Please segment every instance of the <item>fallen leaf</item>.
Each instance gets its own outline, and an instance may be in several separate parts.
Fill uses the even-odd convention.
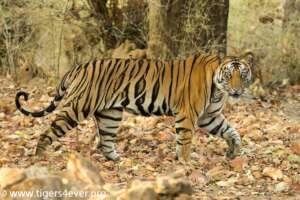
[[[245,167],[247,164],[247,159],[244,157],[238,157],[234,158],[234,159],[230,161],[230,165],[233,169],[234,171],[238,172],[242,172]]]
[[[275,185],[275,190],[274,188],[275,192],[281,192],[289,190],[289,185],[285,182],[281,182]]]
[[[271,177],[274,180],[278,180],[283,178],[283,174],[281,170],[276,168],[271,167],[268,167],[264,168],[262,175],[263,174],[265,176]]]
[[[298,139],[293,142],[292,143],[290,147],[293,152],[294,153],[298,155],[300,155],[300,138]]]
[[[291,161],[295,162],[299,164],[300,164],[300,156],[293,154],[292,154],[288,156],[288,160]]]
[[[233,184],[237,181],[237,177],[230,177],[228,180],[224,181],[220,181],[216,182],[217,185],[223,187],[229,187],[233,185],[235,185]]]

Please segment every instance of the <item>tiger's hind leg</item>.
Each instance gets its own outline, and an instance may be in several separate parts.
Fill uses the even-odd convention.
[[[99,135],[100,139],[99,143],[97,145],[97,149],[100,149],[103,154],[107,159],[116,161],[120,159],[119,155],[115,149],[115,142],[120,122],[121,123],[123,110],[121,109],[109,109],[111,110],[107,110],[96,113],[94,115],[95,122],[97,126],[97,134]]]
[[[47,146],[51,145],[52,143],[60,137],[64,136],[67,132],[78,125],[78,121],[76,113],[73,108],[73,106],[66,106],[62,108],[62,109],[57,115],[55,120],[52,123],[49,129],[45,132],[40,135],[37,145],[35,153],[37,155],[42,155],[45,150],[46,150]]]

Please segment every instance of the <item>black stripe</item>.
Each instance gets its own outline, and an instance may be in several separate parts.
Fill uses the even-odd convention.
[[[73,120],[67,111],[62,112],[66,115],[65,116],[61,115],[60,115],[58,119],[61,118],[62,118],[62,120],[66,121],[73,129],[75,127],[79,124],[74,120]]]
[[[217,117],[213,117],[213,118],[209,120],[210,121],[204,124],[200,124],[200,126],[198,127],[202,128],[208,126],[212,123],[213,123],[216,118]]]
[[[192,63],[190,68],[191,68],[189,76],[189,83],[188,87],[189,97],[191,97],[191,94],[195,91],[191,91],[191,85],[194,83],[191,83],[192,79],[191,76],[192,76],[195,65],[195,63],[197,59],[198,58],[194,56],[193,59]],[[189,101],[190,107],[195,109],[193,105],[191,105],[192,101]],[[186,61],[185,59],[184,65],[186,66]],[[202,84],[206,84],[206,80],[205,82]],[[204,93],[204,97],[206,96]],[[205,106],[205,101],[204,104]],[[206,88],[205,86],[204,88]],[[205,97],[204,99],[206,99]],[[196,112],[197,114],[197,111]]]
[[[225,120],[223,119],[219,125],[214,128],[214,129],[210,131],[211,134],[216,135],[217,134],[219,130],[222,126]]]
[[[92,64],[95,68],[98,60],[96,59],[95,59],[92,61]]]
[[[158,107],[156,111],[152,112],[153,114],[157,116],[161,116],[162,114],[162,113],[159,107]]]
[[[231,127],[227,124],[226,128],[222,130],[221,135],[222,139],[224,134],[227,130],[228,132],[228,129]]]
[[[135,67],[133,64],[131,71],[129,73],[129,78],[132,78]],[[130,62],[130,64],[131,64],[131,63]]]
[[[165,99],[163,100],[163,104],[162,107],[164,115],[166,112],[167,114],[167,105]]]
[[[134,96],[135,98],[139,96],[145,89],[146,85],[146,82],[143,76],[136,82],[134,92]]]
[[[184,61],[180,61],[179,62],[179,63],[177,67],[177,73],[176,82],[175,80],[174,85],[175,83],[174,88],[177,89],[177,86],[179,81],[179,77],[180,75],[184,77],[184,73],[182,74],[180,74],[180,68],[186,69],[185,68]],[[181,66],[182,62],[183,62],[183,66]],[[183,84],[182,82],[181,84]]]
[[[162,68],[161,78],[162,77],[164,80],[165,74],[166,63],[163,63]]]
[[[99,129],[99,134],[103,136],[107,136],[116,137],[116,134],[114,133],[109,132],[101,129]]]
[[[101,146],[112,149],[112,146],[111,146],[101,143]],[[106,152],[104,153],[112,152],[114,150]]]
[[[211,100],[212,103],[219,103],[222,99],[223,96],[221,96],[217,98],[216,97],[212,97]]]
[[[45,116],[44,109],[43,111],[37,112],[27,112],[33,117],[40,117]],[[25,114],[24,112],[23,114]],[[24,109],[24,111],[25,111],[25,110]]]
[[[175,123],[179,123],[185,120],[187,118],[184,117],[180,119],[175,121]]]
[[[94,62],[91,62],[93,63],[89,63],[92,64],[92,70],[91,68],[92,72],[91,70],[92,76],[90,81],[89,79],[89,87],[87,88],[88,92],[86,96],[84,108],[83,106],[83,114],[84,118],[87,118],[90,112],[91,102],[93,98],[93,95],[90,94],[93,93],[92,88],[94,80],[96,67],[94,64]]]
[[[79,117],[78,108],[78,104],[72,103],[71,106],[72,104],[72,109],[74,112],[75,116],[77,120],[78,121],[79,121]],[[66,106],[68,106],[67,104]]]
[[[222,104],[219,108],[213,111],[208,113],[209,115],[212,114],[213,114],[220,111],[222,108]]]
[[[98,107],[101,104],[100,99],[100,92],[102,92],[100,88],[101,88],[101,85],[102,79],[100,79],[104,77],[100,76],[105,72],[102,72],[106,70],[101,70],[102,69],[101,67],[103,66],[104,60],[101,60],[99,64],[98,64],[100,69],[99,68],[99,73],[97,79],[96,78],[97,87],[96,91],[95,95],[96,94],[94,98],[96,98],[96,106],[94,107]]]
[[[124,71],[120,74],[120,78],[119,76],[117,81],[116,82],[116,83],[114,87],[114,91],[115,91],[120,88],[120,87],[123,83],[125,76],[126,71]]]
[[[180,127],[176,128],[174,129],[176,129],[176,133],[182,132],[186,132],[191,130],[186,128]]]
[[[188,138],[186,139],[184,139],[180,141],[178,141],[177,139],[176,144],[180,145],[184,145],[191,144],[191,140]],[[187,142],[184,142],[185,141]]]
[[[115,107],[114,109],[118,111],[123,112],[123,108],[121,107]]]
[[[83,69],[79,71],[79,73],[83,71],[83,75],[80,77],[76,77],[76,78],[81,80],[79,84],[75,85],[77,86],[73,88],[74,93],[76,93],[85,83],[88,79],[86,76],[87,74],[87,70],[88,69],[84,68]],[[88,62],[87,64],[89,64]]]
[[[159,78],[155,83],[152,91],[151,98],[151,102],[149,106],[148,107],[148,112],[151,113],[152,113],[152,112],[154,109],[154,105],[156,100],[158,96],[159,90]]]
[[[23,114],[27,116],[28,116],[32,113],[22,108],[19,108],[22,113]],[[43,115],[40,115],[41,118]]]
[[[118,126],[106,126],[105,128],[113,129],[118,128],[120,127]]]
[[[56,95],[54,99],[54,101],[61,101],[63,98],[63,96],[57,95]]]
[[[130,101],[128,97],[129,83],[125,88],[124,90],[125,98],[121,103],[122,106],[125,107],[130,103]]]
[[[53,141],[51,137],[47,135],[43,134],[40,136],[40,140],[42,141],[46,141],[44,140],[47,139],[49,140],[49,144],[52,144]],[[44,148],[44,146],[41,147]]]
[[[145,108],[141,105],[144,103],[145,99],[145,94],[147,93],[144,93],[140,98],[136,100],[135,104],[140,112],[142,114],[140,115],[146,116],[150,116],[150,114],[143,109]]]
[[[105,119],[107,119],[115,121],[120,121],[123,119],[120,117],[116,117],[105,115],[100,112],[99,114],[98,112],[94,114],[96,115],[94,116],[99,117]]]
[[[113,69],[111,73],[113,73],[113,75],[110,74],[108,77],[107,83],[106,84],[108,89],[110,89],[113,82],[114,83],[113,79],[114,80],[113,76],[114,77],[117,77],[116,74],[118,70],[122,64],[122,61],[121,60],[117,60],[117,61],[114,66],[110,66],[114,68]]]
[[[60,135],[57,130],[53,128],[52,131],[52,133],[58,137],[63,137],[65,135]]]
[[[102,151],[106,154],[109,154],[113,152],[115,150],[104,151],[104,150]],[[109,147],[107,148],[111,148],[113,147]],[[106,157],[109,159],[111,158]],[[103,146],[103,145],[102,144],[102,146]]]
[[[171,61],[170,70],[171,70],[171,74],[170,83],[169,89],[168,102],[169,100],[168,104],[170,105],[172,91],[173,77],[173,71],[174,63],[173,65],[174,61]]]
[[[61,137],[65,135],[65,131],[58,125],[55,123],[58,121],[56,121],[52,123],[51,128],[52,126],[52,131],[57,137]],[[58,130],[61,134],[62,132],[62,135],[57,132]]]
[[[54,110],[55,110],[56,107],[53,101],[52,101],[50,105],[46,108],[46,112],[50,113],[51,112]]]
[[[84,64],[84,68],[87,68],[90,63],[91,62],[88,62]]]

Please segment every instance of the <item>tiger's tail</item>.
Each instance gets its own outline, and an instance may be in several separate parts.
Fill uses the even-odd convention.
[[[69,71],[63,78],[59,85],[58,85],[56,94],[55,96],[48,107],[40,111],[32,112],[34,111],[29,111],[23,108],[23,107],[20,102],[20,97],[23,97],[25,101],[27,101],[29,96],[30,95],[26,92],[22,91],[17,92],[15,99],[15,103],[18,110],[23,114],[27,116],[37,117],[41,117],[45,116],[49,114],[55,110],[59,103],[63,98],[66,92],[69,85],[70,80],[70,75],[72,71]]]

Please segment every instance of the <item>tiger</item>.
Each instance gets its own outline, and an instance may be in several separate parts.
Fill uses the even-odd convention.
[[[61,100],[65,99],[62,107],[56,115],[50,127],[40,135],[35,150],[35,155],[43,155],[49,145],[75,127],[82,121],[89,118],[93,118],[97,129],[97,150],[100,150],[106,159],[116,161],[121,158],[115,148],[115,142],[124,111],[143,116],[173,116],[175,120],[176,159],[183,163],[189,163],[192,146],[192,139],[196,128],[201,128],[213,135],[224,139],[228,143],[227,157],[232,158],[239,154],[242,140],[238,132],[228,122],[222,113],[226,99],[230,96],[238,99],[250,84],[252,75],[251,71],[253,55],[250,51],[242,55],[220,57],[215,54],[201,53],[190,56],[184,59],[163,60],[145,59],[116,59],[97,59],[75,66],[64,75],[57,87],[55,96],[47,108],[43,110],[34,112],[24,109],[20,102],[21,96],[26,102],[30,95],[22,90],[16,93],[15,102],[17,109],[26,116],[43,117],[54,111]]]

